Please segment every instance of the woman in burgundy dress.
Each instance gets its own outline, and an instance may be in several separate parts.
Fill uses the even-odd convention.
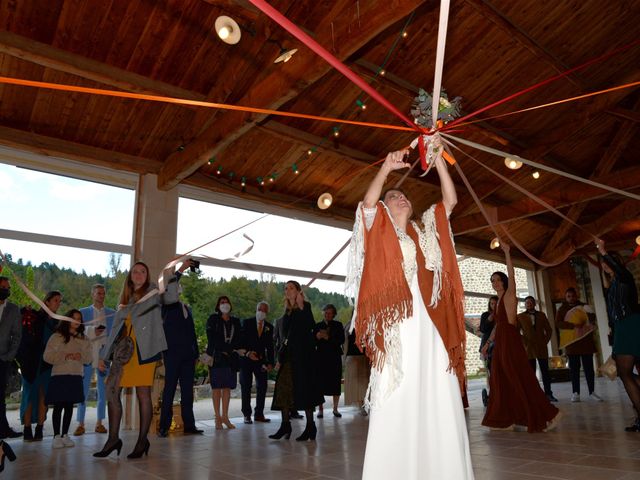
[[[502,244],[505,254],[508,276],[501,272],[494,273],[491,277],[492,286],[499,296],[499,300],[495,315],[496,326],[491,336],[495,335],[490,385],[489,403],[482,424],[495,429],[511,429],[515,426],[526,426],[529,433],[547,431],[555,427],[560,413],[558,409],[550,403],[540,386],[535,375],[529,366],[528,359],[516,323],[517,302],[514,269],[511,261],[509,245]]]

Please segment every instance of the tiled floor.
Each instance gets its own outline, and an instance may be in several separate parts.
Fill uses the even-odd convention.
[[[136,437],[135,432],[122,432],[125,448],[119,458],[114,455],[107,459],[94,459],[90,454],[100,448],[105,435],[87,434],[77,439],[76,448],[52,451],[50,436],[41,443],[24,444],[20,439],[11,441],[19,460],[7,466],[0,478],[19,479],[53,478],[98,480],[115,479],[139,480],[150,479],[258,479],[262,480],[325,479],[360,479],[368,422],[354,410],[344,408],[342,419],[335,419],[331,414],[317,421],[319,430],[317,442],[299,443],[292,440],[273,441],[266,437],[278,427],[277,415],[270,415],[274,421],[270,424],[245,425],[236,418],[237,430],[214,431],[212,420],[199,423],[206,435],[161,439],[152,436],[150,455],[140,460],[127,460],[126,455],[133,447]],[[640,434],[625,433],[622,428],[632,420],[632,411],[619,383],[598,379],[597,390],[606,399],[604,403],[589,402],[569,403],[570,384],[554,384],[554,393],[561,399],[560,406],[564,413],[564,419],[557,431],[548,434],[490,431],[480,426],[483,410],[480,400],[478,382],[470,394],[471,407],[467,414],[473,462],[477,480],[531,480],[554,479],[579,480],[640,480]],[[303,420],[294,421],[294,436],[303,430]]]

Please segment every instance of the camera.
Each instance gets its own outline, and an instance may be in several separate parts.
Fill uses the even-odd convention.
[[[190,259],[190,271],[196,273],[198,272],[200,265],[200,261]]]

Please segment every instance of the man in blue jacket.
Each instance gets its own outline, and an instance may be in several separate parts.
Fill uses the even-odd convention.
[[[80,309],[84,323],[93,322],[85,328],[85,334],[92,343],[92,363],[84,365],[83,381],[85,402],[79,404],[77,411],[78,426],[73,434],[79,436],[85,433],[85,424],[86,402],[92,377],[95,369],[96,375],[97,399],[97,419],[95,433],[108,433],[103,423],[105,416],[106,401],[105,390],[105,380],[107,372],[103,373],[98,370],[99,354],[112,329],[115,311],[104,306],[106,291],[105,286],[101,284],[95,284],[92,288],[92,305]]]

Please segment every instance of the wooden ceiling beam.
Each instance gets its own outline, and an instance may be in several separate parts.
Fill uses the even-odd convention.
[[[115,67],[104,63],[62,50],[40,42],[6,31],[0,31],[0,52],[44,67],[74,75],[79,77],[130,92],[158,95],[201,101],[206,99],[205,95],[187,90]]]
[[[7,127],[0,126],[0,144],[9,147],[50,157],[64,158],[89,164],[142,174],[159,172],[161,165],[159,161],[134,156],[59,139]]]
[[[169,189],[196,171],[201,166],[264,119],[265,115],[251,115],[241,112],[221,112],[211,124],[192,142],[181,152],[176,152],[167,158],[159,175],[158,184],[160,189]],[[333,22],[344,13],[342,9],[335,8],[317,25],[315,38],[321,45],[333,45],[335,40],[336,49],[335,56],[343,61],[372,39],[379,33],[417,8],[425,0],[399,0],[385,3],[371,2],[360,6],[360,17],[367,19],[360,30],[355,30],[346,22],[338,22],[332,27]],[[237,104],[273,109],[277,109],[324,76],[332,67],[313,52],[303,47],[291,62],[272,66],[270,73],[257,81],[246,95]]]
[[[597,237],[601,237],[616,228],[618,224],[610,220],[616,218],[628,219],[637,217],[640,213],[640,202],[633,199],[629,199],[622,202],[616,207],[608,212],[597,220],[584,226],[586,232],[581,230],[576,232],[574,236],[561,244],[553,251],[551,256],[542,260],[552,263],[588,245],[593,242],[593,238],[585,232],[591,233]],[[591,250],[595,251],[595,245]]]
[[[616,108],[608,109],[606,113],[616,116],[623,119],[631,121],[636,123],[640,123],[640,112],[636,110],[632,110],[619,107],[614,107]]]
[[[632,122],[627,122],[617,131],[610,145],[606,150],[604,155],[600,158],[590,178],[593,179],[599,176],[605,175],[611,172],[615,164],[632,139],[635,135],[637,125]],[[543,251],[542,256],[547,256],[555,249],[557,245],[565,239],[575,225],[564,219],[561,224],[550,239]],[[566,216],[576,223],[583,212],[588,205],[588,202],[573,205],[569,210]],[[616,221],[612,217],[611,221]]]
[[[611,193],[593,186],[580,184],[570,188],[561,189],[556,197],[552,198],[547,195],[538,195],[554,207],[558,209],[577,204],[611,196]],[[497,223],[508,223],[528,218],[548,212],[546,208],[528,198],[524,198],[510,204],[496,207]],[[640,183],[640,166],[636,166],[594,178],[594,181],[625,190],[637,187]],[[481,213],[475,213],[467,216],[453,216],[451,221],[453,230],[456,235],[465,235],[489,227]]]
[[[473,8],[482,16],[494,24],[511,38],[518,42],[521,46],[528,50],[537,58],[559,73],[563,72],[571,68],[563,62],[548,50],[539,44],[526,32],[516,25],[507,17],[486,0],[462,0],[467,4]],[[590,90],[590,86],[574,73],[564,78],[575,85],[582,91]]]

